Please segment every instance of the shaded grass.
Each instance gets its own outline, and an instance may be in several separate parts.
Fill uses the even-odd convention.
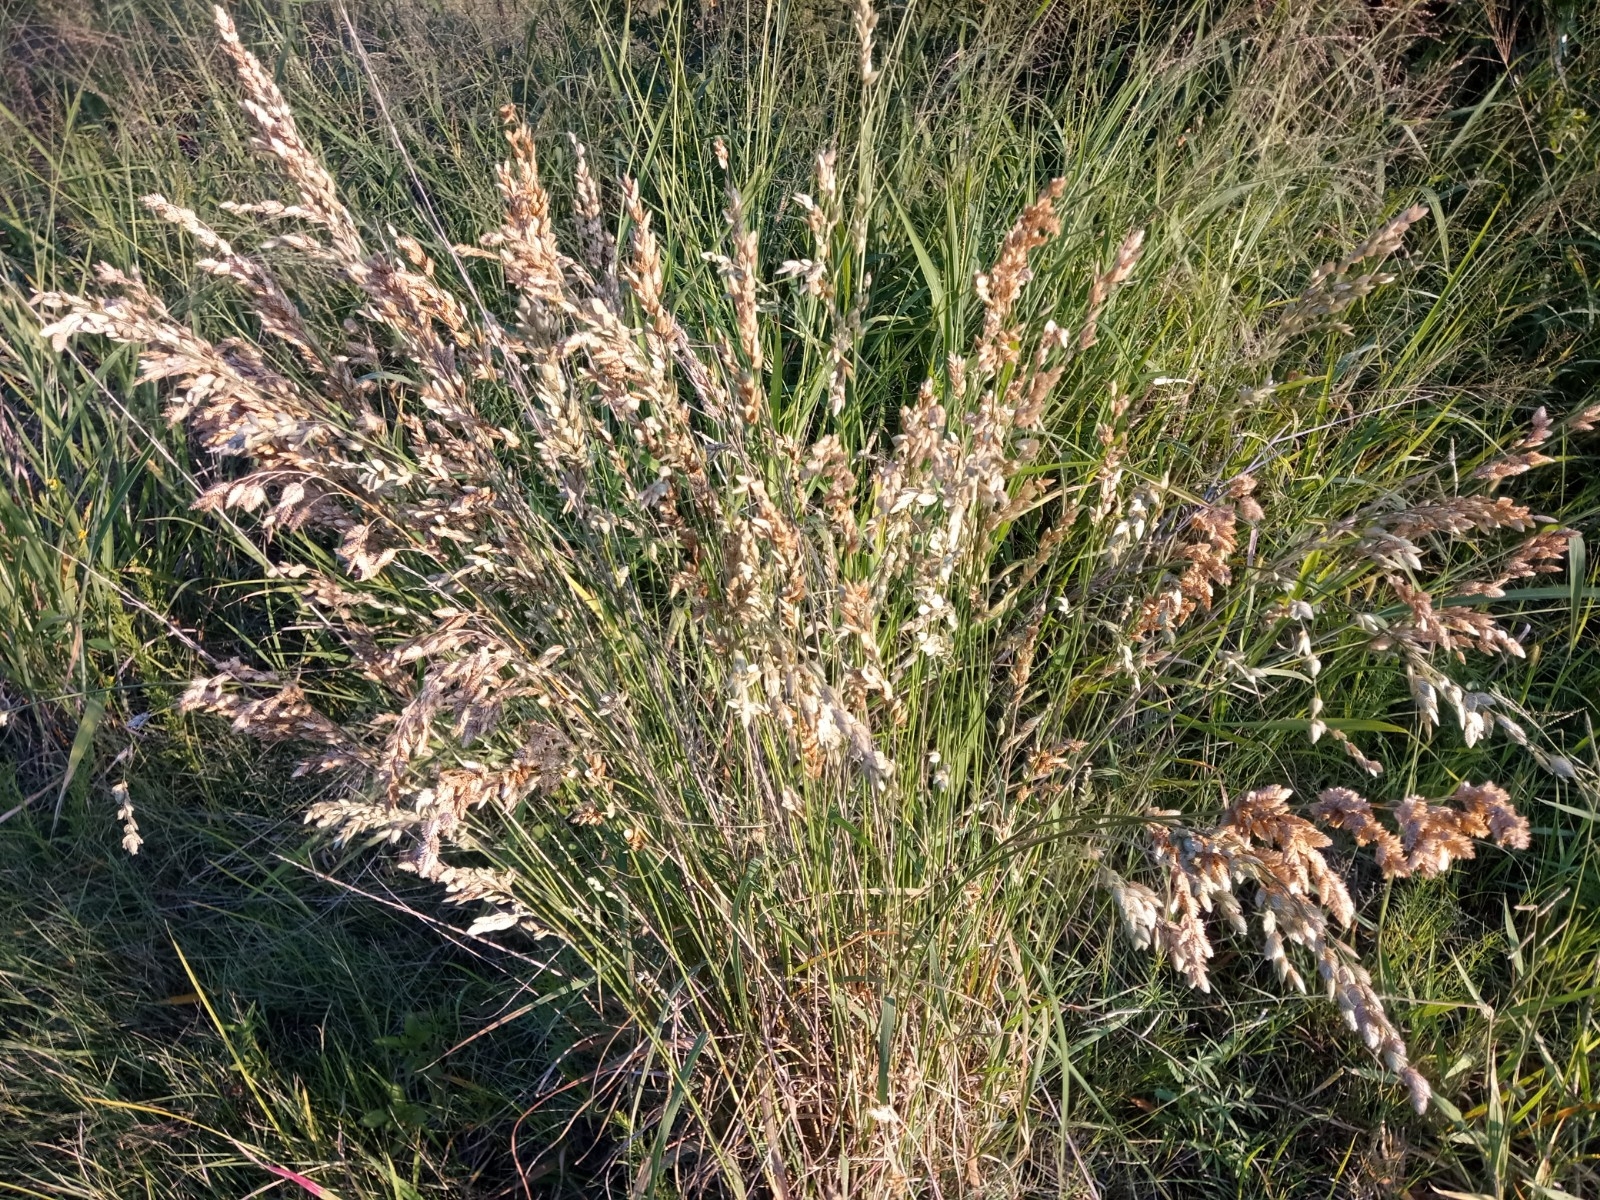
[[[60,835],[25,814],[10,825],[3,843],[5,957],[0,972],[5,1047],[0,1153],[6,1183],[63,1195],[126,1196],[131,1186],[171,1195],[245,1194],[271,1181],[260,1163],[289,1165],[342,1195],[499,1194],[512,1180],[504,1151],[521,1094],[559,1062],[575,1036],[551,974],[439,931],[408,909],[417,896],[348,873],[346,887],[320,883],[307,862],[280,855],[298,840],[273,818],[240,806],[239,794],[267,763],[237,761],[176,776],[170,750],[159,759],[157,791],[135,772],[133,795],[149,837],[136,859],[121,853],[98,785],[70,804]]]

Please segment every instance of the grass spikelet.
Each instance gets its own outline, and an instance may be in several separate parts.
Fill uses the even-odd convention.
[[[1289,809],[1290,788],[1274,786],[1245,793],[1230,805],[1220,825],[1198,832],[1167,824],[1176,814],[1155,812],[1149,828],[1155,859],[1166,875],[1165,916],[1152,913],[1150,890],[1105,872],[1102,876],[1134,945],[1162,952],[1193,987],[1209,992],[1211,983],[1206,962],[1215,952],[1205,927],[1205,915],[1217,910],[1240,935],[1250,928],[1233,889],[1247,885],[1254,887],[1262,952],[1281,978],[1303,992],[1306,982],[1288,957],[1287,945],[1304,946],[1346,1021],[1374,1055],[1405,1084],[1414,1107],[1423,1112],[1433,1094],[1429,1082],[1409,1061],[1406,1046],[1354,952],[1332,933],[1350,928],[1356,908],[1346,885],[1324,855],[1332,839]],[[1453,808],[1409,796],[1395,808],[1398,836],[1380,825],[1364,797],[1344,787],[1325,790],[1310,811],[1313,818],[1354,835],[1358,845],[1375,845],[1377,866],[1388,877],[1434,877],[1448,870],[1454,860],[1474,857],[1473,838],[1493,838],[1497,845],[1526,849],[1529,830],[1503,790],[1490,783],[1475,788],[1464,784],[1455,797],[1463,807]]]

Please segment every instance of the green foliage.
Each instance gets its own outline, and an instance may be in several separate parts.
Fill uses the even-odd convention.
[[[1497,778],[1533,820],[1533,848],[1430,881],[1389,885],[1352,859],[1362,954],[1440,1099],[1417,1118],[1320,997],[1286,998],[1268,972],[1223,940],[1207,997],[1116,939],[1085,848],[1091,828],[1118,866],[1148,805],[1210,818],[1224,789],[1366,781],[1333,739],[1308,745],[1306,689],[1189,683],[1232,651],[1264,664],[1274,637],[1240,640],[1282,590],[1254,581],[1196,624],[1136,703],[1107,663],[1105,528],[1070,538],[1021,598],[1051,597],[1024,695],[1009,690],[1019,623],[969,621],[946,667],[916,677],[894,755],[913,777],[936,746],[949,784],[819,805],[743,857],[695,831],[632,854],[618,825],[574,831],[553,804],[493,828],[480,853],[520,872],[519,897],[576,946],[462,938],[456,911],[358,856],[308,848],[279,820],[321,797],[206,724],[170,715],[174,682],[229,654],[300,669],[330,710],[361,712],[371,692],[263,573],[260,551],[186,510],[208,462],[162,423],[127,351],[84,342],[67,361],[50,354],[25,303],[34,290],[82,291],[92,260],[133,267],[208,335],[255,337],[249,310],[193,266],[193,249],[136,203],[151,190],[203,212],[260,190],[204,12],[179,4],[11,12],[0,168],[0,386],[7,488],[0,493],[0,682],[10,718],[0,857],[3,906],[0,1185],[50,1195],[243,1195],[281,1165],[343,1195],[494,1194],[535,1162],[527,1187],[582,1194],[619,1169],[638,1192],[704,1183],[684,1128],[718,1126],[704,1078],[745,1068],[734,1035],[764,1035],[761,974],[822,981],[821,1022],[866,1068],[854,1107],[915,1106],[899,1089],[959,1058],[1000,1127],[950,1129],[982,1146],[945,1194],[1372,1196],[1428,1191],[1556,1199],[1595,1191],[1600,920],[1593,788],[1556,782],[1513,744],[1416,737],[1403,672],[1341,633],[1323,652],[1328,724],[1389,764],[1385,793],[1443,795],[1460,779]],[[839,239],[840,309],[863,302],[842,432],[856,449],[894,433],[922,378],[968,347],[982,312],[969,284],[1046,178],[1064,175],[1063,226],[1024,297],[1029,325],[1081,315],[1091,282],[1128,229],[1146,227],[1146,256],[1054,400],[1038,476],[1091,480],[1119,397],[1134,399],[1125,457],[1139,483],[1168,479],[1174,512],[1245,469],[1259,477],[1263,556],[1433,480],[1441,493],[1518,440],[1537,406],[1559,418],[1594,403],[1598,29],[1583,8],[1548,8],[1517,28],[1472,11],[1077,5],[1025,20],[965,7],[882,13],[879,92],[862,101],[847,14],[813,4],[686,9],[672,3],[601,12],[410,5],[352,14],[366,53],[355,53],[336,10],[266,5],[238,14],[357,213],[444,250],[498,223],[496,108],[509,99],[527,111],[558,192],[571,157],[554,133],[578,131],[603,175],[637,175],[659,220],[674,310],[697,329],[729,326],[723,281],[701,253],[725,250],[719,135],[769,268],[809,250],[791,193],[812,188],[813,154],[834,144],[872,232],[865,257]],[[1594,762],[1596,570],[1577,542],[1567,568],[1494,609],[1507,627],[1532,626],[1527,659],[1472,662],[1472,684],[1507,695],[1581,769]],[[1428,206],[1393,285],[1298,342],[1271,342],[1275,318],[1311,274],[1415,198]],[[603,625],[668,780],[686,728],[714,731],[672,685],[718,680],[678,624],[664,642],[622,610]],[[786,301],[767,329],[774,421],[809,442],[826,408],[831,326],[824,304]],[[1594,439],[1557,434],[1549,465],[1506,490],[1597,543]],[[1048,737],[1091,745],[1080,783],[1016,799],[1004,742],[1037,714]],[[1329,547],[1300,558],[1292,584],[1332,605],[1397,605]],[[994,574],[1025,568],[1050,525],[1024,517],[998,538]],[[146,847],[122,857],[108,787],[126,777]],[[624,806],[642,815],[678,813],[643,780]],[[1446,550],[1439,579],[1482,573],[1477,551]],[[103,707],[93,755],[73,771],[73,743]],[[660,675],[663,647],[691,663],[677,681]],[[658,979],[693,999],[661,1005]],[[865,951],[889,927],[896,952]]]

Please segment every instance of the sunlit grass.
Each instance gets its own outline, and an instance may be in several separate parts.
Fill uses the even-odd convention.
[[[782,739],[770,736],[724,796],[674,797],[698,738],[727,736],[719,663],[648,589],[587,631],[637,708],[645,749],[610,745],[627,815],[592,830],[566,822],[577,792],[476,830],[478,860],[517,869],[516,903],[564,936],[435,950],[461,914],[411,889],[409,924],[378,916],[393,878],[364,856],[310,853],[277,821],[330,794],[286,782],[287,759],[248,760],[219,724],[177,720],[170,708],[201,650],[300,672],[315,700],[341,717],[366,711],[373,694],[284,592],[262,583],[260,553],[186,507],[208,459],[162,425],[127,353],[84,342],[75,361],[51,357],[24,302],[35,289],[82,290],[91,259],[138,267],[179,316],[212,335],[256,336],[249,312],[193,267],[194,249],[136,203],[152,190],[213,217],[218,201],[267,195],[232,114],[237,93],[197,11],[148,9],[103,18],[133,34],[106,64],[49,57],[8,106],[4,391],[9,425],[5,675],[14,749],[5,869],[15,1114],[1,1147],[8,1180],[51,1195],[193,1194],[269,1182],[250,1154],[346,1195],[531,1187],[754,1190],[1081,1195],[1382,1195],[1429,1187],[1504,1197],[1593,1190],[1596,951],[1593,788],[1563,785],[1503,737],[1464,747],[1456,724],[1419,738],[1403,671],[1344,630],[1319,645],[1326,724],[1388,767],[1374,783],[1331,736],[1312,746],[1308,689],[1268,679],[1260,698],[1219,669],[1229,651],[1280,668],[1270,638],[1247,633],[1282,590],[1235,556],[1237,582],[1133,695],[1115,665],[1116,597],[1140,603],[1161,562],[1131,584],[1107,572],[1105,546],[1136,485],[1167,481],[1150,541],[1185,543],[1178,515],[1244,470],[1257,475],[1264,559],[1359,511],[1450,494],[1479,463],[1515,449],[1538,405],[1560,419],[1593,403],[1588,291],[1596,145],[1586,125],[1585,29],[1548,19],[1513,84],[1469,22],[1430,50],[1409,12],[1060,14],[1030,30],[882,13],[873,89],[861,90],[848,15],[751,9],[716,18],[672,8],[626,16],[530,12],[526,36],[478,16],[401,12],[356,56],[331,13],[259,14],[245,41],[266,55],[376,245],[390,222],[439,257],[497,223],[498,104],[521,104],[562,203],[573,128],[588,142],[614,220],[617,175],[637,175],[657,224],[671,305],[691,331],[733,328],[712,252],[727,253],[720,136],[765,268],[812,253],[794,191],[816,191],[814,153],[837,147],[847,221],[865,215],[866,254],[846,222],[834,246],[838,304],[762,285],[773,425],[809,443],[824,426],[837,328],[851,328],[849,401],[835,424],[850,447],[883,446],[923,378],[969,347],[983,310],[971,287],[1019,210],[1052,175],[1065,178],[1061,235],[1041,251],[1023,303],[1027,326],[1081,320],[1091,285],[1129,229],[1146,229],[1144,257],[1051,402],[1038,473],[1094,503],[1109,427],[1129,472],[1103,524],[1087,519],[1033,569],[1051,514],[1002,533],[988,569],[1025,586],[993,620],[965,609],[950,657],[914,668],[884,745],[910,783],[879,793],[784,775]],[[1534,825],[1528,854],[1487,851],[1443,880],[1385,882],[1365,854],[1338,852],[1360,910],[1354,939],[1438,1101],[1421,1119],[1320,997],[1290,997],[1243,941],[1218,936],[1209,997],[1119,940],[1088,850],[1146,880],[1138,819],[1151,804],[1209,826],[1229,797],[1256,785],[1354,786],[1389,802],[1487,777],[1503,784]],[[1474,660],[1460,678],[1526,708],[1537,745],[1592,769],[1593,571],[1577,541],[1565,566],[1495,611],[1509,630],[1531,625],[1526,659]],[[1388,285],[1345,315],[1352,328],[1284,342],[1277,315],[1311,275],[1414,200],[1426,206]],[[1594,539],[1593,436],[1562,430],[1544,449],[1557,460],[1504,490]],[[1372,572],[1326,550],[1295,569],[1331,609],[1401,611]],[[1086,743],[1067,786],[1014,787],[1033,743],[1007,743],[1036,716],[1035,739]],[[816,1016],[765,1090],[762,1046],[799,994]],[[109,785],[126,776],[147,846],[123,860]],[[540,1005],[470,1046],[471,1070],[439,1054],[537,999]],[[1483,573],[1466,546],[1435,561],[1452,582]],[[118,982],[119,946],[156,965]],[[595,923],[594,884],[624,916]],[[792,818],[755,801],[793,791]],[[349,899],[309,866],[374,895]],[[834,44],[785,32],[817,21]]]

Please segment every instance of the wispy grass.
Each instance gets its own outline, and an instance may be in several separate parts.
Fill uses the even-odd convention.
[[[630,254],[616,178],[637,176],[661,244],[663,293],[703,366],[755,415],[719,414],[689,367],[690,441],[582,463],[583,505],[629,523],[605,529],[535,457],[461,458],[527,510],[491,520],[490,546],[529,545],[561,601],[528,600],[497,575],[443,601],[423,570],[464,563],[402,522],[395,569],[363,584],[359,546],[289,533],[272,546],[393,607],[366,651],[336,604],[301,609],[248,534],[185,512],[194,484],[231,477],[158,424],[122,350],[58,365],[19,301],[32,289],[79,291],[88,260],[134,265],[206,335],[259,338],[254,321],[135,200],[149,190],[201,211],[263,193],[197,13],[138,11],[130,97],[81,90],[14,116],[8,407],[14,430],[7,685],[51,713],[18,763],[19,836],[8,875],[36,946],[103,940],[37,866],[119,838],[106,785],[127,773],[146,846],[118,879],[197,827],[144,793],[222,731],[168,718],[174,670],[237,652],[294,680],[370,754],[383,698],[351,668],[425,629],[441,602],[491,619],[519,662],[560,641],[550,700],[575,773],[555,795],[418,844],[422,875],[487,865],[513,872],[489,921],[555,932],[515,944],[581,985],[567,993],[517,958],[496,960],[558,1004],[560,1027],[526,1064],[472,1044],[495,1078],[486,1095],[366,1048],[380,1025],[414,1059],[463,1037],[446,969],[412,986],[437,1020],[352,1019],[365,987],[341,984],[332,1061],[277,1054],[259,1071],[223,1000],[203,1050],[170,1059],[137,1038],[56,1040],[17,1109],[28,1122],[128,1098],[80,1065],[119,1052],[150,1064],[129,1094],[235,1139],[78,1151],[75,1184],[52,1163],[63,1136],[34,1124],[7,1149],[30,1188],[117,1194],[116,1172],[144,1162],[168,1192],[204,1191],[213,1153],[250,1179],[241,1149],[349,1192],[461,1186],[455,1129],[487,1119],[506,1181],[509,1113],[524,1113],[510,1167],[555,1185],[567,1160],[620,1189],[973,1194],[1398,1194],[1408,1187],[1527,1197],[1592,1191],[1594,968],[1592,573],[1579,541],[1564,540],[1563,573],[1518,579],[1454,612],[1493,613],[1499,652],[1456,665],[1418,641],[1426,620],[1385,577],[1408,569],[1407,551],[1372,535],[1485,489],[1473,472],[1519,453],[1541,405],[1559,424],[1535,449],[1557,461],[1503,487],[1536,527],[1592,529],[1596,496],[1570,416],[1593,404],[1588,289],[1595,168],[1580,24],[1452,26],[1436,48],[1420,9],[1064,13],[1020,30],[883,12],[867,86],[854,44],[829,49],[790,35],[789,19],[848,37],[845,13],[601,13],[593,47],[563,43],[558,13],[456,76],[415,34],[472,28],[473,14],[397,15],[355,55],[331,13],[246,35],[285,52],[275,68],[372,244],[393,250],[388,224],[425,245],[477,329],[476,296],[534,347],[553,332],[504,296],[497,268],[452,269],[450,248],[499,223],[492,108],[514,99],[549,133],[575,128],[602,178],[604,220]],[[1421,1119],[1320,998],[1297,999],[1219,934],[1206,997],[1116,939],[1104,869],[1164,886],[1144,862],[1147,809],[1199,830],[1252,786],[1353,787],[1387,803],[1488,778],[1501,782],[1534,825],[1528,854],[1490,853],[1443,879],[1390,882],[1342,842],[1335,860],[1359,905],[1354,941],[1437,1102]],[[986,345],[1020,380],[1047,317],[1077,338],[1030,447],[1005,443],[1006,505],[1032,482],[1060,493],[992,524],[954,574],[947,628],[883,561],[898,536],[915,564],[930,530],[865,526],[892,434],[906,432],[924,376],[953,413],[984,411],[945,364]],[[879,656],[894,695],[851,704],[897,769],[880,790],[836,764],[799,772],[781,718],[789,705],[802,756],[817,728],[793,693],[740,690],[737,663],[785,662],[772,633],[731,605],[741,523],[755,520],[755,589],[783,630],[783,585],[810,575],[803,620],[838,630],[837,576],[883,582],[867,637],[780,631],[833,687]],[[251,947],[265,944],[311,980],[337,980],[343,952],[304,917],[327,887],[250,852],[210,850],[168,868],[267,899],[269,916],[197,919],[235,996],[293,996],[252,976]],[[1015,319],[1024,357],[1015,374],[972,286],[1020,209],[1057,175],[1060,228],[1037,250]],[[1415,201],[1423,207],[1387,286],[1319,320],[1311,274]],[[1517,538],[1418,541],[1410,578],[1442,601],[1496,571]],[[81,1031],[102,1024],[108,985],[31,955],[13,971]],[[448,737],[387,768],[410,827],[431,816],[419,789],[461,751]],[[331,824],[362,818],[363,790],[299,794],[259,768],[245,810],[318,801]],[[352,306],[314,271],[286,262],[283,274],[327,344]],[[473,386],[470,403],[535,449],[551,437],[509,391]],[[110,715],[62,810],[75,850],[46,839],[74,745],[102,704]],[[1529,751],[1450,712],[1447,681],[1485,697],[1533,744]],[[1090,327],[1095,284],[1142,227],[1144,255]],[[386,415],[432,368],[414,352],[384,357]],[[635,500],[658,463],[678,487],[679,529]],[[1445,694],[1437,731],[1418,723],[1406,663]],[[728,187],[761,240],[758,258],[728,239]],[[383,925],[397,962],[428,960],[420,933]],[[731,453],[776,499],[769,514],[723,465]],[[570,179],[570,150],[541,134],[547,179]],[[846,456],[803,471],[808,447],[832,430]],[[839,185],[834,209],[813,157],[831,146]],[[803,536],[800,559],[770,558],[788,522]],[[633,284],[625,318],[645,326],[649,288]],[[514,740],[469,753],[506,770]],[[822,242],[792,194],[822,202]],[[373,1099],[374,1069],[412,1090]],[[90,1121],[107,1139],[143,1114]],[[421,461],[397,430],[386,456]],[[627,437],[626,405],[599,427]],[[711,500],[684,483],[700,461]],[[930,477],[937,514],[959,507]],[[102,872],[91,903],[116,911]]]

